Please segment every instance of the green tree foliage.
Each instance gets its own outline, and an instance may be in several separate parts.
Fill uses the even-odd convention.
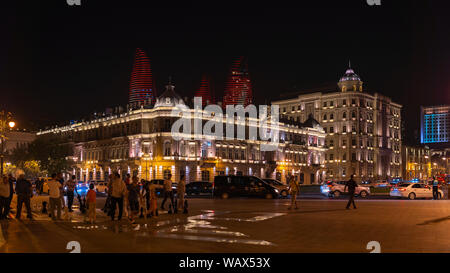
[[[53,136],[39,136],[27,146],[16,147],[10,156],[11,162],[18,167],[23,169],[30,166],[30,161],[34,161],[38,164],[40,171],[46,172],[48,174],[64,171],[70,167],[70,162],[67,157],[71,155],[72,150],[70,145]],[[36,165],[32,163],[33,169],[34,173],[36,170]]]

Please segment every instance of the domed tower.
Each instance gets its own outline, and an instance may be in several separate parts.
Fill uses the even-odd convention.
[[[346,71],[343,77],[341,77],[338,83],[339,88],[342,92],[351,91],[358,91],[362,92],[363,90],[363,83],[360,78],[353,70],[351,67],[350,61],[349,63],[349,67]]]
[[[171,81],[169,78],[169,82],[166,86],[166,90],[156,99],[155,108],[160,107],[175,107],[178,105],[185,105],[185,104],[183,100],[174,90],[174,85],[172,85]]]

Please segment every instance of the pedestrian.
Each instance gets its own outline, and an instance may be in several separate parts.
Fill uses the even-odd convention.
[[[43,178],[41,178],[39,186],[40,186],[39,189],[41,195],[43,193],[43,189],[44,185],[45,182]]]
[[[141,181],[141,188],[139,194],[139,203],[140,207],[139,209],[141,213],[139,217],[147,219],[147,215],[149,208],[149,197],[148,199],[149,193],[148,184],[143,178]]]
[[[130,185],[131,181],[129,172],[128,174],[127,172],[124,176],[124,181],[127,186]]]
[[[130,181],[129,176],[131,176],[127,173],[128,174],[124,174],[124,178],[123,181],[125,185],[125,188],[123,202],[124,202],[123,207],[125,215],[128,219],[130,216],[129,202],[128,197],[128,185],[130,185]]]
[[[39,178],[37,178],[34,183],[35,185],[35,191],[37,195],[40,195],[39,186],[40,181]]]
[[[433,176],[433,188],[432,186],[433,198],[434,200],[438,200],[439,198],[439,194],[438,189],[439,189],[438,185],[439,187],[439,181],[435,178],[437,177]]]
[[[348,188],[349,200],[347,204],[346,209],[350,209],[350,205],[352,204],[354,209],[356,209],[355,201],[354,200],[356,187],[358,186],[356,182],[354,181],[354,177],[353,173],[350,177],[350,178],[346,183],[344,188],[344,192],[346,192],[347,187]]]
[[[61,199],[61,190],[62,186],[59,180],[59,176],[55,173],[51,175],[52,179],[47,182],[48,183],[49,191],[50,211],[50,215],[53,221],[54,220],[61,220],[61,208],[62,204]],[[55,208],[57,211],[57,217],[55,217]]]
[[[289,207],[288,206],[288,210],[292,209],[292,206],[295,205],[295,209],[298,209],[297,204],[296,198],[299,193],[300,189],[300,187],[298,183],[294,178],[294,176],[290,176],[289,180],[289,184],[288,191],[290,193],[291,197],[291,203]]]
[[[111,194],[111,218],[114,222],[116,206],[118,205],[119,209],[118,220],[120,221],[122,217],[123,209],[124,197],[126,189],[124,181],[120,178],[120,174],[116,171],[113,176],[113,178],[108,187],[109,187]]]
[[[94,185],[92,182],[89,186],[89,189],[86,196],[86,200],[88,208],[88,214],[89,220],[91,224],[94,224],[96,220],[96,193],[94,189]]]
[[[0,181],[0,220],[6,219],[7,217],[7,211],[8,201],[10,194],[10,189],[8,181],[8,178],[5,176],[3,176]]]
[[[137,176],[133,176],[132,181],[132,183],[127,186],[128,190],[127,189],[128,195],[128,202],[130,209],[128,218],[133,225],[135,223],[135,219],[139,212],[139,203],[140,187],[138,183],[138,181],[139,181]]]
[[[184,210],[185,194],[186,181],[185,180],[185,175],[181,175],[180,180],[177,186],[177,193],[178,205],[178,209],[183,210]]]
[[[8,181],[10,189],[9,193],[10,193],[8,200],[7,199],[5,214],[7,219],[11,219],[7,217],[9,217],[10,208],[14,192],[14,184],[16,180],[12,175],[10,172],[8,175]]]
[[[56,179],[60,184],[61,185],[60,190],[60,197],[63,210],[66,206],[65,207],[64,192],[64,183],[65,185],[63,175],[60,171],[58,174],[57,172],[57,179]]]
[[[164,210],[164,206],[167,199],[168,198],[170,198],[172,209],[174,209],[174,205],[173,207],[174,202],[174,198],[172,188],[172,183],[171,178],[172,176],[169,172],[167,179],[164,180],[164,198],[161,204],[161,210]]]
[[[113,174],[110,174],[107,179],[108,183],[107,184],[107,197],[105,203],[105,204],[102,210],[109,216],[110,216],[111,208],[111,191],[110,185],[112,182],[113,178]]]
[[[68,203],[68,210],[69,212],[73,212],[72,205],[73,207],[74,196],[74,192],[76,189],[76,176],[74,175],[73,174],[69,180],[65,182],[67,199]]]
[[[157,207],[157,202],[156,185],[154,184],[150,184],[148,187],[149,204],[150,214],[152,217],[156,217],[158,216]]]
[[[20,174],[16,183],[17,205],[16,219],[20,220],[21,218],[22,205],[25,204],[27,211],[27,218],[32,220],[33,219],[32,214],[30,203],[32,195],[32,186],[31,182],[25,179],[24,173]]]

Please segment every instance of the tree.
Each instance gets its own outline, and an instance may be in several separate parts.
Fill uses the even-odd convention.
[[[20,146],[14,149],[10,157],[12,163],[23,170],[30,175],[34,176],[43,172],[50,174],[64,171],[69,168],[71,162],[68,159],[72,152],[71,145],[65,143],[55,136],[39,136],[27,146]]]

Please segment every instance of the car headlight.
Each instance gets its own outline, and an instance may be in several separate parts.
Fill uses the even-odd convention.
[[[279,190],[278,189],[274,189],[275,192],[278,193],[279,193]]]

